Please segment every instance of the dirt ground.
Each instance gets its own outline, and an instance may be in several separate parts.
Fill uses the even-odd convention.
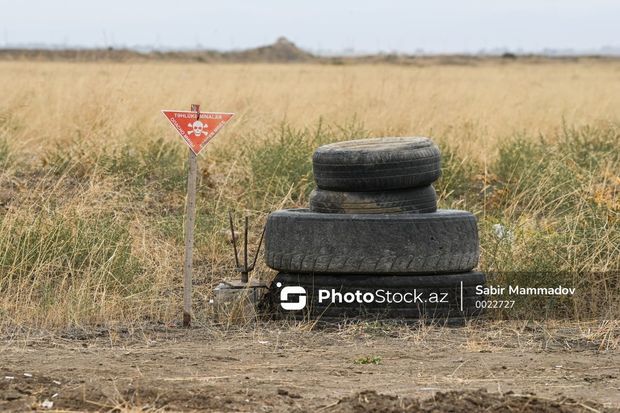
[[[619,325],[577,325],[505,324],[496,322],[492,324],[460,327],[402,326],[367,323],[319,329],[303,325],[267,324],[240,329],[203,326],[189,330],[171,327],[152,327],[137,329],[72,330],[54,334],[22,331],[5,335],[0,343],[0,409],[13,411],[36,410],[86,411],[95,410],[247,411],[404,412],[478,411],[573,412],[620,411],[620,354],[618,350]]]

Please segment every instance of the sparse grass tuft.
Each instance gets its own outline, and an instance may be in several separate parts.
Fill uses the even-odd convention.
[[[275,134],[256,145],[249,147],[247,154],[250,169],[250,173],[247,179],[247,184],[250,189],[250,197],[254,199],[270,200],[279,199],[290,196],[293,202],[300,202],[308,195],[312,187],[312,169],[311,158],[314,146],[315,137],[321,138],[320,133],[320,127],[317,134],[312,135],[310,131],[295,129],[287,125],[281,125]]]
[[[87,320],[102,321],[107,318],[101,313],[107,306],[106,299],[116,300],[142,293],[147,285],[143,276],[145,269],[132,251],[132,239],[126,218],[109,212],[93,215],[85,215],[79,211],[58,209],[51,211],[24,211],[14,210],[3,216],[0,232],[0,286],[2,309],[15,320],[55,325],[63,325]]]
[[[137,143],[132,141],[119,145],[105,146],[95,146],[75,139],[68,144],[58,144],[44,157],[44,166],[57,175],[67,175],[84,180],[88,180],[94,177],[108,176],[116,179],[119,184],[140,188],[147,186],[154,186],[158,189],[166,191],[177,189],[183,185],[186,179],[185,162],[183,147],[176,142],[165,141],[161,139],[148,140]]]
[[[317,147],[323,144],[340,140],[355,139],[367,137],[368,133],[359,122],[353,122],[340,126],[329,126],[320,120],[315,127],[298,129],[286,124],[282,124],[264,139],[260,139],[252,135],[248,141],[252,142],[245,148],[242,155],[249,167],[244,184],[246,188],[248,199],[254,201],[253,208],[268,212],[273,205],[274,200],[287,200],[296,205],[305,206],[309,194],[315,186],[312,173],[312,154]]]
[[[379,356],[365,356],[354,360],[354,364],[361,365],[370,365],[368,364],[378,365],[382,363],[382,358]]]
[[[0,138],[0,167],[5,168],[9,165],[11,159],[10,156],[10,150],[7,139],[6,138],[2,138],[1,140]]]
[[[484,189],[480,188],[478,178],[480,173],[484,173],[477,161],[460,155],[455,149],[445,144],[440,145],[441,155],[441,168],[442,172],[441,176],[433,185],[436,189],[439,201],[442,204],[454,208],[468,209],[468,207],[475,207],[482,195]]]

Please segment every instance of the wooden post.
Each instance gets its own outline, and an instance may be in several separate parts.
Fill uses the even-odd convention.
[[[192,292],[193,245],[194,237],[195,216],[196,196],[197,164],[197,158],[195,153],[189,148],[188,157],[188,169],[187,192],[185,226],[185,253],[183,277],[183,326],[188,328],[191,324]],[[191,104],[191,110],[197,112],[197,118],[200,112],[199,105]]]

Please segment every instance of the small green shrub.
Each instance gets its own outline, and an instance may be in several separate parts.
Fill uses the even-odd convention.
[[[278,132],[278,136],[268,139],[263,143],[251,149],[249,155],[251,174],[251,187],[256,196],[262,196],[267,195],[277,199],[281,199],[290,193],[295,201],[302,199],[307,196],[312,187],[312,166],[311,159],[313,148],[313,143],[307,130],[295,130],[288,126],[281,126]]]
[[[586,126],[579,128],[565,126],[561,138],[558,143],[558,147],[573,161],[580,167],[591,170],[604,166],[606,162],[615,163],[620,162],[620,127],[617,125],[610,124],[599,126]]]
[[[116,176],[126,183],[135,186],[155,185],[163,190],[178,190],[185,187],[186,173],[185,149],[177,142],[172,142],[161,139],[147,141],[143,146],[136,146],[128,144],[104,153],[97,160],[97,165],[107,175],[112,175]]]
[[[296,129],[284,124],[271,136],[261,140],[249,139],[259,143],[248,146],[244,155],[248,160],[250,168],[250,174],[247,178],[246,184],[249,192],[255,200],[259,200],[259,209],[263,209],[281,200],[290,194],[292,201],[299,204],[304,204],[315,185],[312,173],[312,154],[317,147],[327,143],[356,138],[363,138],[368,135],[359,124],[354,122],[341,126],[327,127],[320,121],[315,129]]]
[[[584,199],[590,196],[594,185],[603,182],[608,170],[618,171],[620,136],[617,128],[598,129],[587,127],[580,129],[565,130],[553,144],[541,137],[538,142],[524,139],[517,139],[503,145],[500,149],[498,158],[492,169],[497,176],[497,187],[502,195],[501,199],[496,199],[498,208],[510,209],[518,213],[537,214],[559,216],[575,214],[578,207],[582,206]]]
[[[363,365],[373,364],[374,365],[378,365],[382,363],[382,358],[379,356],[364,356],[354,360],[354,364]]]

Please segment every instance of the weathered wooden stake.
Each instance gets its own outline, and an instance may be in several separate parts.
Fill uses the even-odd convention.
[[[189,148],[188,159],[188,170],[187,193],[185,225],[185,254],[183,278],[183,326],[188,328],[191,324],[192,292],[193,245],[194,237],[196,193],[197,167],[197,158],[195,153]],[[200,106],[196,104],[191,104],[191,111],[196,111],[198,120],[200,115]]]

